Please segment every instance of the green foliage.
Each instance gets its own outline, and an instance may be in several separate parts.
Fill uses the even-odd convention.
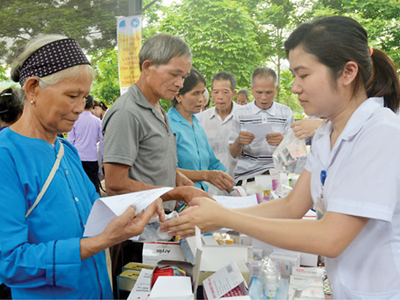
[[[334,15],[342,15],[351,17],[357,20],[366,30],[368,34],[370,46],[384,51],[395,63],[398,69],[400,66],[400,54],[399,50],[400,40],[400,22],[398,18],[400,14],[400,8],[399,1],[389,0],[330,0],[323,0],[314,3],[313,11],[315,16]]]
[[[236,74],[238,85],[248,87],[250,76],[255,67],[259,65],[262,60],[255,30],[254,22],[247,10],[239,1],[227,0],[202,1],[192,0],[186,0],[180,5],[173,5],[164,11],[164,17],[160,22],[158,31],[178,35],[184,38],[190,45],[193,55],[193,66],[200,70],[208,80],[208,85],[213,74],[223,70]]]
[[[297,95],[295,95],[291,92],[291,88],[293,83],[293,77],[290,71],[289,70],[288,70],[281,71],[280,91],[281,95],[280,103],[284,104],[290,107],[292,110],[294,114],[300,115],[303,113],[303,109],[299,102],[297,98]]]
[[[114,48],[113,50],[106,51],[100,51],[92,53],[92,61],[97,62],[94,64],[92,64],[95,70],[96,76],[94,83],[92,87],[92,94],[96,100],[101,101],[105,101],[109,105],[115,102],[116,99],[120,96],[120,92],[118,72],[118,56],[117,52]]]
[[[22,0],[9,0],[0,2],[0,38],[2,41],[0,44],[0,57],[4,58],[8,63],[12,60],[17,50],[26,43],[26,41],[39,34],[48,34],[52,33],[63,34],[69,37],[77,39],[80,45],[89,52],[94,51],[113,48],[116,44],[116,23],[115,16],[127,14],[128,0],[98,0],[94,1],[88,0],[65,0],[61,1],[47,0],[26,1]],[[9,48],[5,40],[10,38],[11,44]]]

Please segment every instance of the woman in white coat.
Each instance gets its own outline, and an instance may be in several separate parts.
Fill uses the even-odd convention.
[[[193,233],[193,225],[197,225],[205,233],[221,227],[231,228],[278,247],[326,256],[326,267],[335,299],[400,299],[400,162],[400,120],[396,114],[400,101],[398,75],[391,60],[381,51],[369,48],[366,31],[352,18],[333,16],[300,25],[284,44],[294,78],[292,91],[296,94],[307,115],[324,117],[328,120],[321,125],[314,136],[312,149],[305,168],[291,193],[285,198],[275,200],[245,209],[229,210],[207,199],[197,198],[190,202],[190,206],[198,206],[182,213],[181,217],[167,222],[163,229],[186,236]],[[302,216],[314,205],[317,209],[319,220],[301,220]]]

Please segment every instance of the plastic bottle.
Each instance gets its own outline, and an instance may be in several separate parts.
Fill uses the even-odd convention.
[[[278,290],[280,275],[279,271],[276,264],[271,258],[267,257],[263,259],[262,272],[262,279],[264,287],[264,294],[266,297],[270,297],[272,298],[276,296]]]

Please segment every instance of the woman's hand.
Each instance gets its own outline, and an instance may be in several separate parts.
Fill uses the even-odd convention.
[[[234,183],[234,179],[230,176],[224,172],[219,170],[212,170],[214,171],[209,171],[208,170],[206,178],[207,177],[206,181],[209,182],[215,186],[220,190],[225,190],[225,191],[229,192],[233,189]]]
[[[81,258],[83,260],[94,255],[99,252],[107,248],[120,243],[134,236],[140,235],[143,231],[150,218],[160,209],[159,205],[160,201],[158,199],[150,205],[143,211],[136,215],[136,211],[135,207],[131,206],[121,215],[114,218],[107,226],[102,233],[92,237],[87,238],[83,238],[80,240]]]
[[[115,218],[110,222],[101,235],[105,238],[111,241],[114,245],[122,242],[134,236],[137,236],[141,234],[150,219],[155,213],[159,213],[161,209],[160,205],[161,201],[157,200],[147,207],[145,211],[142,211],[136,215],[136,211],[135,207],[131,206],[121,215]],[[164,218],[165,221],[165,215]]]
[[[186,237],[194,235],[194,225],[200,228],[202,233],[206,233],[214,231],[225,226],[225,217],[229,214],[230,210],[224,207],[216,202],[204,197],[198,197],[200,198],[195,198],[189,203],[190,207],[182,212],[179,217],[165,222],[161,226],[161,230],[165,232],[170,232],[170,235],[179,235],[182,237]]]

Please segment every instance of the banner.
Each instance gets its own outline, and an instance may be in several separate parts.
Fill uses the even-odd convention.
[[[129,17],[123,17],[117,18],[117,27],[118,49],[118,57],[119,77],[120,91],[121,95],[127,91],[131,85],[137,81],[140,75],[139,60],[139,54],[142,44],[142,14]]]

